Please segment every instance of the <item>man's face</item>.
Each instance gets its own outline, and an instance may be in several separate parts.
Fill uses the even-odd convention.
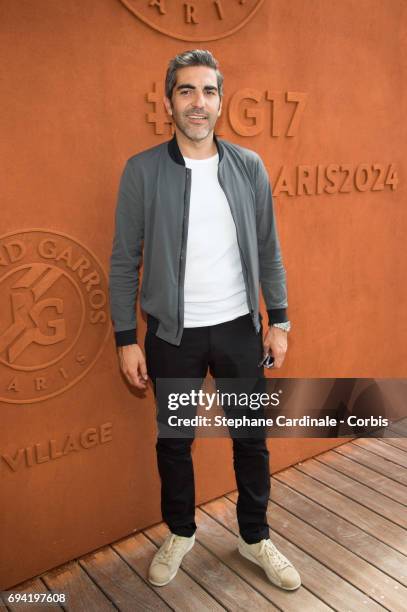
[[[168,113],[173,116],[175,124],[180,131],[188,138],[193,141],[200,141],[205,139],[213,130],[217,120],[221,113],[222,104],[218,90],[216,73],[214,69],[204,66],[192,66],[177,70],[177,76],[171,99],[163,98]]]

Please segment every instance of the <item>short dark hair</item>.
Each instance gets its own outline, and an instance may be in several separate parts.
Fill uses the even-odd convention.
[[[171,100],[173,91],[176,81],[176,73],[178,69],[189,66],[206,66],[214,69],[217,77],[217,85],[220,98],[223,96],[223,82],[224,78],[219,69],[219,63],[209,50],[194,49],[196,50],[189,50],[179,54],[170,60],[167,71],[165,81],[165,96]]]

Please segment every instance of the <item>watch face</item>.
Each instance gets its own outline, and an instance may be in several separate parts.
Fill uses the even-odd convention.
[[[208,41],[222,38],[234,33],[245,25],[254,15],[265,0],[196,0],[189,2],[182,0],[120,0],[130,11],[150,27],[173,38],[186,41]]]

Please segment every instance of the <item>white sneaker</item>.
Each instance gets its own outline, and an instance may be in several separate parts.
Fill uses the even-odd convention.
[[[185,537],[170,533],[154,556],[149,569],[148,579],[154,586],[163,586],[169,583],[176,575],[183,558],[188,551],[192,548],[195,542],[195,534],[190,537]]]
[[[289,590],[294,590],[300,587],[301,583],[300,575],[288,559],[280,553],[270,539],[264,539],[257,543],[253,544],[247,544],[240,535],[238,543],[238,549],[241,555],[263,568],[267,576],[272,583],[281,588]]]

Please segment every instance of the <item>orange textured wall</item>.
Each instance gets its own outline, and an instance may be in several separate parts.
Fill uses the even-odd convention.
[[[225,77],[225,112],[218,129],[221,136],[260,152],[272,178],[279,231],[288,278],[289,312],[293,325],[286,362],[279,375],[286,377],[404,377],[407,371],[406,262],[404,245],[407,226],[405,211],[406,124],[405,119],[406,6],[404,0],[341,2],[289,0],[192,2],[187,14],[181,2],[150,3],[142,0],[3,0],[0,5],[2,71],[0,129],[2,203],[0,222],[0,401],[1,405],[0,456],[1,500],[0,509],[0,587],[4,588],[159,520],[159,483],[155,460],[154,402],[150,389],[144,399],[128,388],[119,373],[106,300],[108,265],[119,176],[128,156],[170,138],[170,127],[161,104],[162,82],[169,57],[194,46],[209,48],[221,62]],[[198,503],[234,488],[229,440],[200,440],[193,453],[197,470]],[[271,440],[272,471],[336,445],[337,440]],[[146,326],[139,311],[141,339]]]

